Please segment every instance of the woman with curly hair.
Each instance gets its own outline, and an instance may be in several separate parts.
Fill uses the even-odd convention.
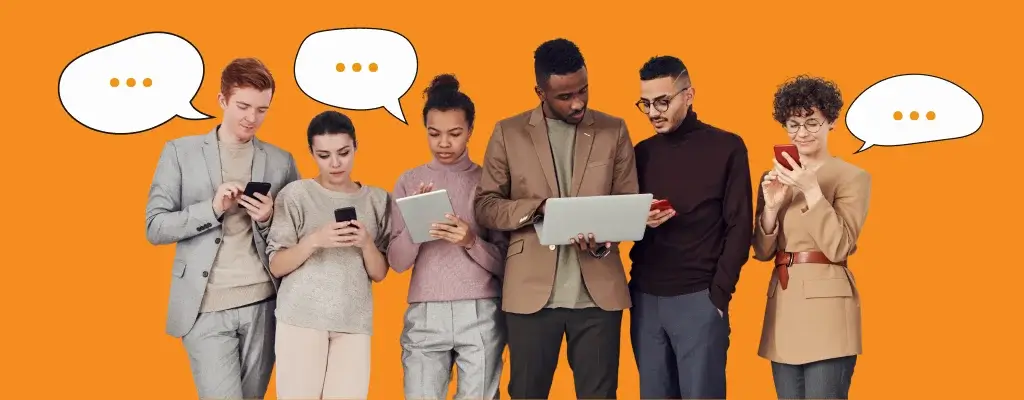
[[[797,147],[799,162],[783,152],[783,157],[792,168],[788,168],[776,160],[773,168],[762,175],[756,208],[753,246],[756,259],[764,261],[774,260],[775,267],[769,286],[759,356],[770,360],[777,394],[780,399],[847,399],[857,356],[862,352],[860,298],[852,272],[847,267],[847,258],[854,253],[867,213],[870,194],[871,177],[865,170],[831,155],[827,148],[828,134],[833,130],[843,105],[841,93],[834,83],[817,77],[799,76],[781,85],[774,97],[774,119],[784,127],[790,142]]]

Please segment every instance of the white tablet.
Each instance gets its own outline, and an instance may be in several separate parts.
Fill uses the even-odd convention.
[[[449,214],[454,214],[450,199],[445,189],[439,189],[431,192],[404,197],[396,200],[402,217],[408,231],[414,243],[422,243],[437,240],[430,235],[431,225],[435,223],[446,223],[450,222],[444,215]]]
[[[615,195],[557,198],[551,198],[546,201],[543,220],[535,225],[541,245],[566,245],[579,234],[593,233],[597,243],[610,242],[637,241],[642,239],[646,230],[646,223],[653,198],[653,194],[631,194],[627,195]]]

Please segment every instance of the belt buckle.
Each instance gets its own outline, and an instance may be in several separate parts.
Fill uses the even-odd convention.
[[[795,252],[785,252],[785,253],[788,257],[787,264],[786,262],[786,267],[789,268],[793,265],[795,257]]]

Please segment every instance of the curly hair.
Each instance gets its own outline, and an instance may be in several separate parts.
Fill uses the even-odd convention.
[[[573,42],[564,38],[556,38],[543,43],[534,51],[534,66],[536,81],[538,85],[545,86],[552,75],[567,75],[575,72],[585,67],[585,60],[578,46]]]
[[[829,123],[836,121],[844,104],[840,90],[834,82],[822,78],[805,75],[800,75],[785,82],[779,86],[774,96],[774,106],[773,117],[779,124],[785,124],[788,118],[795,116],[805,117],[813,113],[813,109],[819,110]]]

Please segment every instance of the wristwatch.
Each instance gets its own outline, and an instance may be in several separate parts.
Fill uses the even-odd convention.
[[[611,248],[606,246],[601,246],[594,250],[590,250],[590,254],[596,258],[603,258],[607,256],[607,255],[611,253]]]

